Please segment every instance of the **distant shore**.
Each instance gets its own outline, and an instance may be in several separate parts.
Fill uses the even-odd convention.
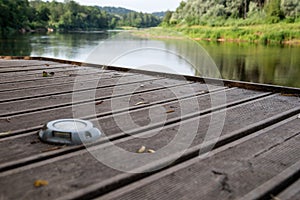
[[[164,28],[153,28],[145,30],[134,30],[134,34],[143,37],[147,37],[161,39],[183,39],[188,37],[197,41],[204,40],[202,41],[225,42],[252,43],[271,44],[300,45],[300,23],[294,24],[287,24],[283,23],[281,24],[273,24],[261,25],[238,27],[220,27],[198,26],[193,26],[189,27],[185,26],[170,27]]]

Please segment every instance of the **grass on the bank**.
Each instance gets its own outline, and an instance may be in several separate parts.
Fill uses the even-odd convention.
[[[136,27],[128,26],[119,26],[121,27],[117,27],[114,29],[125,30],[137,30],[137,28]]]
[[[200,26],[187,26],[165,27],[163,28],[159,27],[143,30],[138,30],[134,32],[135,35],[148,37],[159,38],[180,38],[184,35],[194,39],[205,40],[218,41],[218,40],[243,42],[260,43],[266,44],[270,43],[279,44],[285,43],[300,44],[300,23],[280,23],[276,24],[255,25],[247,26],[226,26],[222,27]]]
[[[213,40],[221,40],[219,39],[228,40],[242,41],[255,42],[260,42],[265,44],[268,43],[275,43],[292,42],[296,43],[300,41],[300,23],[295,23],[291,24],[287,23],[279,23],[277,24],[254,25],[248,26],[240,26],[218,27],[201,26],[183,27],[177,27],[171,28],[177,31],[182,32],[186,35],[192,38],[206,39]]]

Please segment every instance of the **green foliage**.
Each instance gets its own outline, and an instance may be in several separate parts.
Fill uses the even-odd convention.
[[[116,7],[112,7],[108,6],[102,7],[99,6],[99,9],[108,13],[116,15],[122,15],[127,14],[131,12],[134,12],[134,10],[126,9],[127,8]]]
[[[170,25],[170,23],[172,16],[173,12],[169,11],[167,11],[164,16],[163,20],[162,21],[163,25]]]
[[[0,26],[2,31],[5,31],[11,29],[19,29],[28,26],[29,22],[29,16],[31,13],[31,9],[29,6],[29,2],[26,0],[17,0],[19,1],[11,0],[0,0]]]
[[[117,23],[118,26],[128,26],[140,28],[154,27],[159,25],[161,22],[161,20],[157,17],[153,15],[144,13],[132,12],[130,12],[120,17]]]
[[[300,38],[300,32],[298,31],[300,28],[300,23],[287,24],[282,22],[283,23],[273,24],[256,25],[248,26],[236,26],[218,27],[204,26],[182,27],[173,27],[172,29],[176,31],[184,33],[192,38],[208,40],[215,41],[221,40],[228,41],[242,41],[254,43],[258,43],[267,44],[274,43],[281,44],[287,41],[293,41],[297,42]]]
[[[277,23],[285,19],[289,23],[296,22],[300,17],[299,15],[300,11],[300,4],[299,0],[188,0],[185,2],[181,2],[176,10],[169,19],[169,23],[164,23],[171,25],[178,24],[180,25],[185,24],[190,26],[197,25],[222,26],[243,25],[250,25],[268,23]]]
[[[266,6],[265,5],[265,9],[267,17],[267,22],[272,23],[277,23],[284,18],[284,15],[281,9],[281,4],[280,0],[269,0]]]
[[[51,28],[65,30],[81,30],[104,29],[114,28],[117,26],[131,26],[141,28],[146,27],[157,26],[161,21],[159,18],[149,14],[139,13],[127,9],[107,7],[106,9],[95,6],[82,6],[72,0],[66,0],[62,3],[52,0],[51,2],[38,0],[33,0],[29,2],[28,0],[0,0],[0,31],[10,30],[14,29],[15,30],[25,29],[29,30],[36,29],[44,29]],[[109,12],[105,11],[109,9],[114,12],[120,11],[125,13],[123,14],[107,13]]]

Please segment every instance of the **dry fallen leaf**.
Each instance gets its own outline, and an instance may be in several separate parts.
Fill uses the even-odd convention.
[[[279,200],[281,199],[273,195],[271,195],[271,200]]]
[[[165,113],[171,113],[175,112],[175,110],[169,110]]]
[[[141,105],[146,104],[146,103],[142,101],[135,104],[137,107],[137,105]]]
[[[147,147],[143,146],[136,152],[139,153],[144,153],[146,149],[146,148]]]
[[[54,147],[41,151],[44,152],[48,152],[57,150],[62,148],[64,147]]]
[[[147,149],[149,150],[146,152],[151,153],[155,153],[155,150],[151,149]]]
[[[198,94],[204,94],[209,93],[209,91],[202,91]]]
[[[45,71],[43,71],[43,77],[48,77],[48,73]]]
[[[96,102],[95,105],[100,105],[105,101],[98,101],[100,102]]]
[[[48,181],[44,180],[37,180],[34,182],[34,186],[37,187],[47,186],[49,183]]]
[[[6,131],[8,132],[4,132],[0,133],[0,136],[3,136],[8,135],[12,132],[10,131]]]
[[[30,57],[28,56],[26,56],[22,59],[26,60],[30,60]]]

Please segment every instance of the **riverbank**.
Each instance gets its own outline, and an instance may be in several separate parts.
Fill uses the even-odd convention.
[[[146,31],[142,30],[134,33],[136,35],[162,39],[167,38],[180,39],[186,36],[190,37],[191,39],[198,40],[216,41],[223,42],[247,42],[251,43],[272,44],[281,44],[300,45],[300,23],[289,24],[285,23],[280,23],[276,24],[257,25],[249,26],[233,26],[221,27],[199,26],[181,26],[162,28],[153,28]]]

